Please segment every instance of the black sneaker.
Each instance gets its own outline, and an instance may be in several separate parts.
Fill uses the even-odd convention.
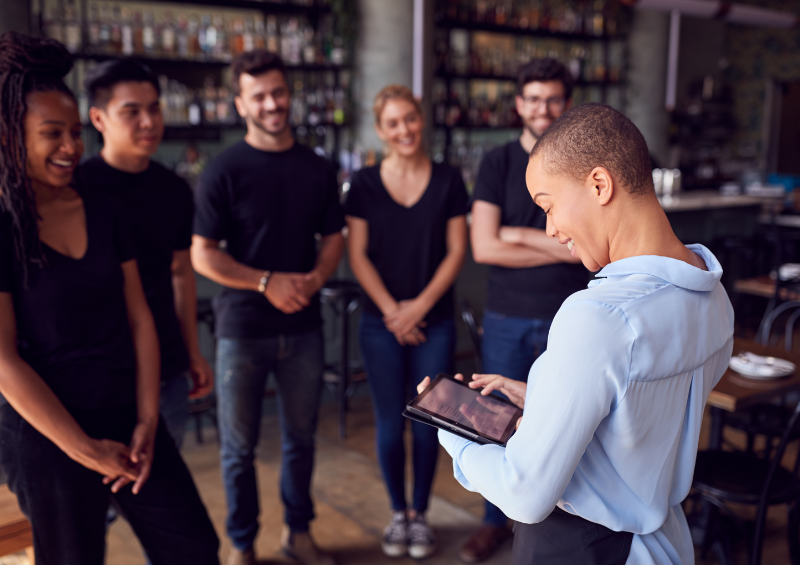
[[[399,557],[407,555],[408,526],[405,511],[393,512],[392,518],[389,524],[385,529],[382,541],[382,549],[385,555],[389,557]]]
[[[408,522],[408,555],[414,559],[423,559],[432,555],[435,551],[437,547],[436,538],[432,530],[422,515],[419,515]]]

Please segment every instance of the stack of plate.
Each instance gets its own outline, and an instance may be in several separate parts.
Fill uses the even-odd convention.
[[[731,369],[747,377],[759,379],[768,379],[784,377],[794,373],[796,368],[794,364],[788,361],[779,358],[762,356],[749,352],[744,352],[731,358],[729,365]]]

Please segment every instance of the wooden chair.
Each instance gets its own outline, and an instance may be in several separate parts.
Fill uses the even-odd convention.
[[[8,489],[7,485],[1,485],[0,490],[0,556],[16,553],[24,550],[27,554],[30,565],[34,565],[33,543],[31,526],[27,519],[20,510],[15,495]]]

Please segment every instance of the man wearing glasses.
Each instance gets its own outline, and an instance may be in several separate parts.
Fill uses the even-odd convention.
[[[486,155],[482,161],[473,196],[471,242],[475,262],[490,265],[487,301],[483,321],[483,369],[486,374],[499,374],[526,382],[530,366],[546,348],[550,324],[563,301],[574,292],[586,288],[589,274],[567,248],[545,234],[546,214],[530,200],[525,178],[530,153],[539,138],[555,119],[568,109],[574,81],[568,70],[555,59],[544,58],[531,61],[519,69],[516,108],[523,122],[523,132],[519,139],[496,149]],[[466,563],[476,563],[489,558],[504,540],[511,536],[506,517],[501,510],[487,501],[484,523],[469,539],[458,555]]]

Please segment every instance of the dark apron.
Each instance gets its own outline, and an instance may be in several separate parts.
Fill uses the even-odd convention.
[[[516,565],[625,565],[630,552],[633,534],[629,532],[616,532],[572,514],[566,512],[557,507],[543,522],[535,524],[516,523],[511,564]]]

